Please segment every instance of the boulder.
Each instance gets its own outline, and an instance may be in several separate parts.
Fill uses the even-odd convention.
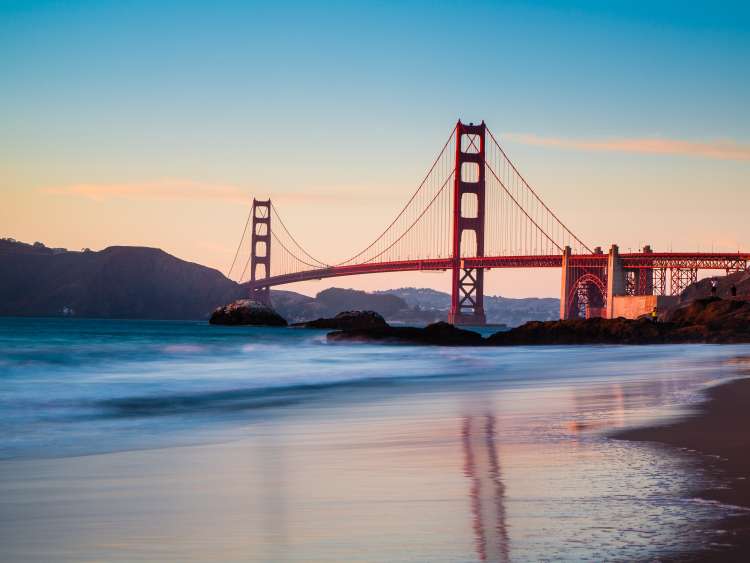
[[[341,330],[368,330],[388,327],[388,325],[382,316],[376,312],[372,311],[344,311],[331,318],[321,318],[311,321],[293,324],[292,326],[298,327]]]
[[[451,324],[444,322],[437,322],[424,328],[408,327],[393,327],[388,325],[366,329],[357,329],[343,330],[332,332],[327,335],[327,340],[333,342],[382,342],[427,345],[456,346],[477,346],[483,344],[483,338],[479,333],[458,328]]]
[[[477,345],[482,344],[483,340],[482,336],[476,332],[459,328],[447,322],[441,321],[429,325],[422,330],[422,340],[429,344],[452,345]]]
[[[209,321],[210,324],[224,325],[247,325],[270,326],[287,326],[287,321],[271,308],[257,301],[246,299],[241,299],[214,310]]]

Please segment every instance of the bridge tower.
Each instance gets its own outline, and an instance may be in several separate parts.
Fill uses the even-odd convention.
[[[271,244],[271,200],[258,200],[254,198],[253,202],[252,221],[251,254],[251,282],[254,288],[250,298],[270,306],[270,290],[268,286],[256,286],[255,283],[270,276]]]
[[[462,255],[462,240],[466,241],[467,247],[473,238],[476,246],[474,252],[468,249],[467,256],[484,257],[485,199],[485,135],[486,129],[484,121],[478,125],[464,124],[459,120],[456,127],[456,150],[454,176],[452,251],[452,293],[449,323],[460,325],[484,325],[486,321],[483,305],[483,268],[465,268]],[[474,236],[464,238],[469,233]]]

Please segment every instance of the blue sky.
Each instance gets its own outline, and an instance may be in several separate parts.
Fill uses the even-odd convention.
[[[317,254],[334,259],[368,243],[410,194],[457,118],[486,121],[543,198],[588,242],[637,247],[645,240],[657,247],[750,246],[746,222],[750,135],[750,10],[747,3],[633,2],[262,2],[25,2],[0,2],[0,161],[1,235],[72,247],[146,243],[225,270],[247,210],[237,200],[161,201],[130,196],[88,198],[65,192],[68,186],[149,186],[165,180],[235,188],[246,194],[282,198],[286,194],[334,194],[339,201],[297,202],[291,196],[283,209],[291,228]],[[740,157],[716,159],[704,155],[588,150],[583,144],[624,140],[660,139],[692,143],[730,143]],[[332,240],[318,224],[331,214],[350,218],[351,236]],[[555,285],[543,280],[524,288],[535,293],[555,294]],[[496,291],[521,294],[517,281],[497,281]],[[371,278],[363,287],[394,285],[390,278]]]

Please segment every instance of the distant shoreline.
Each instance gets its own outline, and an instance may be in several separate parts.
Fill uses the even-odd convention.
[[[625,430],[611,436],[616,439],[649,442],[699,452],[701,466],[708,474],[719,482],[715,488],[693,491],[699,498],[750,509],[750,405],[750,374],[741,379],[737,379],[709,388],[706,392],[706,400],[685,418],[673,423]],[[726,543],[731,545],[680,555],[676,560],[715,561],[747,561],[750,556],[750,513],[742,515],[728,517],[715,525],[716,529],[726,530]]]

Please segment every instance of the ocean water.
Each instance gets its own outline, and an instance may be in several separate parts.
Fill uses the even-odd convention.
[[[609,438],[611,430],[680,415],[696,401],[707,384],[745,374],[750,346],[653,346],[527,347],[475,349],[326,343],[324,331],[245,327],[215,327],[199,322],[0,318],[0,541],[9,560],[132,560],[386,561],[639,560],[722,542],[712,525],[736,509],[699,501],[692,492],[704,484],[695,456]]]

